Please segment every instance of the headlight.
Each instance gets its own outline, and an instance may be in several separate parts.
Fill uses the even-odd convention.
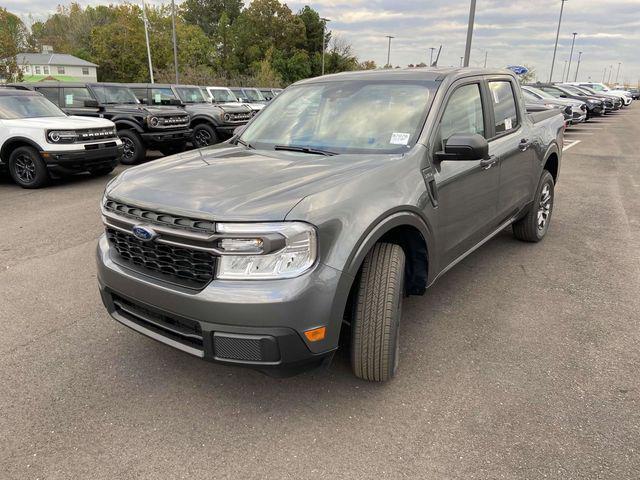
[[[228,114],[225,114],[223,118],[224,118],[224,120],[228,122],[229,121],[231,120],[231,115],[227,113]]]
[[[159,124],[159,120],[157,117],[153,116],[149,117],[148,118],[148,124],[153,127],[157,127]]]
[[[47,136],[48,140],[52,143],[73,143],[77,140],[78,136],[76,132],[71,130],[54,130],[48,132]]]
[[[597,104],[601,102],[599,100],[591,99],[587,99],[587,102],[590,104]]]
[[[217,231],[228,236],[220,240],[219,248],[223,253],[219,259],[217,269],[217,279],[272,279],[297,277],[309,269],[315,262],[317,254],[317,240],[315,228],[308,224],[300,222],[284,222],[255,224],[249,223],[217,223]]]

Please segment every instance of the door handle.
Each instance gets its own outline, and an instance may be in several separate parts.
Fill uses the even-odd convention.
[[[531,145],[531,142],[527,139],[525,138],[521,139],[521,140],[518,148],[522,151],[526,151]]]
[[[482,159],[480,162],[480,166],[485,170],[486,170],[490,168],[495,164],[497,163],[498,159],[499,158],[495,155],[491,155],[490,157],[486,159]]]

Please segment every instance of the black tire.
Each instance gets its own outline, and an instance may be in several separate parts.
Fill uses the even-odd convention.
[[[113,166],[106,166],[104,167],[97,168],[90,170],[91,177],[92,176],[97,177],[104,176],[109,174],[113,171],[115,167]]]
[[[134,130],[122,130],[117,132],[124,145],[124,150],[119,162],[125,165],[131,165],[142,162],[146,157],[146,150],[140,137]]]
[[[355,311],[351,325],[351,363],[354,374],[363,380],[380,382],[388,380],[394,376],[397,370],[399,353],[398,340],[403,292],[405,257],[403,250],[398,245],[386,243],[377,243],[365,258],[361,271],[355,305]]]
[[[552,175],[545,169],[541,176],[538,187],[536,191],[533,203],[524,217],[513,224],[513,232],[515,237],[520,240],[530,242],[538,242],[543,239],[548,230],[553,210],[554,194],[554,181]]]
[[[45,163],[39,153],[35,148],[29,146],[17,147],[10,155],[8,162],[9,172],[14,182],[23,188],[33,189],[42,187],[49,183],[50,176]]]
[[[195,126],[193,130],[192,137],[193,144],[195,148],[200,148],[216,144],[220,141],[216,132],[214,128],[207,124],[202,123]]]
[[[159,148],[160,152],[165,156],[168,156],[183,152],[185,149],[186,144],[184,143],[176,143],[178,144],[163,145],[163,146]]]

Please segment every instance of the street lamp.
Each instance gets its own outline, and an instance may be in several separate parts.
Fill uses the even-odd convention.
[[[172,0],[171,6],[172,24],[173,49],[174,58],[175,80],[176,84],[179,84],[178,64],[177,53],[176,33],[175,20],[175,4],[174,0]]]
[[[460,67],[463,67],[464,58],[462,55],[460,58]]]
[[[386,66],[390,67],[390,53],[391,39],[395,38],[396,37],[388,35],[385,37],[388,38],[388,49],[387,62]]]
[[[430,61],[429,66],[431,67],[433,64],[433,56],[435,48],[436,47],[430,47]]]
[[[609,70],[609,74],[607,84],[610,84],[611,82],[611,78],[613,66],[614,65],[610,65]]]
[[[485,51],[484,66],[485,69],[487,67],[487,63],[488,51]]]
[[[475,16],[476,4],[476,0],[471,0],[467,34],[466,45],[464,59],[464,64],[460,66],[468,67],[469,65],[471,49],[472,40],[474,24]]]
[[[580,66],[582,51],[580,51],[579,54],[577,62],[576,70],[574,80],[574,82],[577,82],[579,68]]]
[[[619,75],[621,63],[620,61],[618,64],[618,66],[615,82],[617,85],[618,81]]]
[[[323,21],[323,27],[322,48],[322,58],[321,75],[324,75],[325,67],[325,52],[326,46],[325,48],[326,28],[326,23],[331,21],[331,20],[327,18],[321,17],[320,20]]]
[[[573,36],[569,61],[567,72],[566,80],[564,81],[568,81],[570,73],[570,70],[573,52],[575,41],[575,37],[576,39],[577,32],[573,32],[572,34]]]
[[[564,4],[567,0],[561,0],[561,7],[559,19],[558,24],[556,37],[553,56],[550,74],[549,79],[550,84],[552,81],[553,74],[556,57],[558,42],[560,30]]]
[[[566,70],[567,64],[567,60],[564,61],[563,71],[562,75],[561,80],[564,81]]]

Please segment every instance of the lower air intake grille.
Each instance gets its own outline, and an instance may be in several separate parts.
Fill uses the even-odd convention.
[[[120,259],[134,268],[139,270],[148,275],[176,284],[191,288],[202,288],[212,280],[215,267],[215,257],[210,253],[162,244],[153,241],[145,242],[138,239],[133,235],[110,228],[106,228],[106,234],[111,246],[116,250]]]
[[[239,336],[231,336],[221,335],[216,333],[214,336],[214,349],[216,358],[244,361],[253,361],[258,362],[263,361],[262,342],[262,338],[250,338]]]

